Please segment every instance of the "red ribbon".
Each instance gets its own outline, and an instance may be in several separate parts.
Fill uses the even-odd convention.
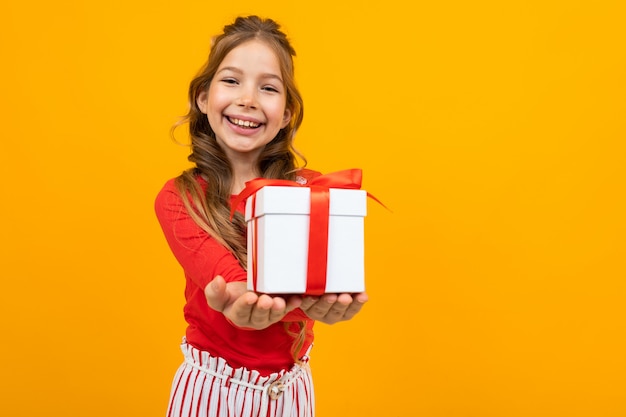
[[[362,173],[361,169],[349,169],[319,176],[304,184],[289,180],[257,178],[247,182],[245,187],[235,199],[231,208],[231,220],[236,207],[243,201],[265,186],[283,186],[306,187],[310,188],[310,206],[309,243],[306,294],[315,295],[325,294],[328,247],[328,234],[330,194],[329,188],[360,189],[361,185]],[[252,259],[252,272],[254,288],[256,289],[257,272],[256,249],[256,243],[253,248]],[[367,192],[368,197],[372,198],[382,205],[382,203],[377,199]],[[255,226],[254,233],[254,242],[257,238]],[[255,205],[255,200],[253,200],[253,210]]]

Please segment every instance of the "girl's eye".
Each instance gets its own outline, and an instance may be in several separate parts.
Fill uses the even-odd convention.
[[[272,86],[265,86],[261,88],[263,89],[262,90],[271,92],[275,92],[276,93],[280,91],[276,88]]]
[[[222,79],[222,83],[223,82],[227,84],[235,84],[238,82],[235,79],[231,78],[224,78],[226,79]]]

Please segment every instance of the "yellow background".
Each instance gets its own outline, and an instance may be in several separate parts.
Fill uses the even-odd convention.
[[[280,21],[298,50],[297,75],[307,109],[296,143],[309,159],[309,166],[325,172],[354,167],[364,168],[364,187],[389,206],[392,213],[370,202],[366,221],[367,285],[372,301],[355,321],[334,326],[318,325],[313,360],[319,416],[426,416],[431,417],[626,416],[626,255],[625,251],[626,17],[622,1],[507,1],[350,2],[242,1],[238,2],[117,0],[34,2],[9,0],[0,7],[1,193],[0,416],[163,416],[172,377],[181,360],[178,345],[182,331],[183,278],[153,216],[153,198],[164,182],[186,167],[187,148],[174,144],[168,136],[170,126],[185,112],[187,83],[206,58],[210,36],[239,14],[257,13]]]

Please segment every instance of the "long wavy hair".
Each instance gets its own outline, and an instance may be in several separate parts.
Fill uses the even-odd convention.
[[[298,156],[306,166],[306,160],[293,146],[294,137],[303,120],[303,100],[295,84],[293,59],[296,54],[287,37],[275,21],[254,16],[239,17],[231,24],[223,27],[223,33],[213,38],[209,54],[208,60],[190,84],[188,93],[189,111],[172,129],[172,133],[180,125],[188,123],[191,142],[191,153],[187,159],[195,165],[181,174],[176,180],[176,185],[182,197],[186,208],[195,222],[204,230],[233,253],[243,267],[247,268],[246,261],[245,222],[241,213],[236,213],[231,222],[230,215],[230,201],[233,175],[231,165],[226,155],[218,143],[206,116],[197,105],[197,99],[200,93],[207,91],[221,63],[228,53],[238,46],[252,40],[258,40],[267,44],[275,53],[279,61],[286,94],[286,106],[291,112],[291,119],[288,125],[279,131],[275,138],[265,146],[258,160],[257,172],[265,178],[295,179]],[[209,184],[204,191],[197,180],[200,175]]]

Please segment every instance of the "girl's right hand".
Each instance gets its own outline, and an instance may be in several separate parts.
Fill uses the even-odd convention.
[[[247,282],[234,282],[228,283],[220,276],[216,276],[205,288],[205,296],[210,307],[224,314],[229,321],[238,327],[258,330],[263,329],[281,320],[287,313],[300,306],[302,298],[298,296],[291,296],[286,301],[283,297],[260,294],[247,290]]]
[[[300,306],[307,316],[315,320],[328,324],[334,324],[338,322],[352,319],[362,308],[368,300],[368,296],[365,292],[353,294],[346,293],[340,294],[324,294],[319,297],[305,296]]]

